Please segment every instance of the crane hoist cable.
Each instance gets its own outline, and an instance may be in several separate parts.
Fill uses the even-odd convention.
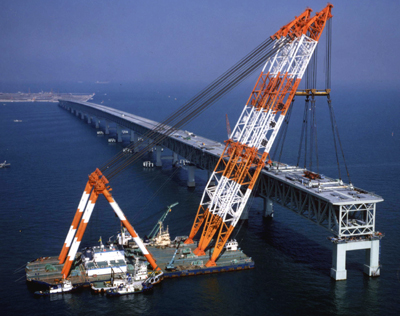
[[[331,89],[331,67],[332,47],[332,19],[330,19],[327,24],[326,41],[326,60],[325,58],[326,67],[325,88],[327,89]]]
[[[318,142],[317,126],[316,111],[316,102],[315,98],[312,98],[311,104],[312,112],[312,141],[315,142],[315,154],[317,169],[317,173],[319,173],[319,161]],[[314,148],[314,145],[313,145],[309,147],[312,149]],[[310,157],[312,157],[312,153],[311,152]],[[310,169],[311,171],[311,167],[310,165]]]
[[[336,136],[338,141],[342,156],[349,182],[351,185],[351,180],[350,176],[345,157],[344,153],[339,134],[339,132],[336,121],[332,105],[332,101],[328,95],[328,105],[330,113],[331,122],[334,141],[338,168],[339,174],[339,179],[341,180],[340,166],[338,154],[338,151],[336,143]]]
[[[280,147],[279,159],[278,157],[277,161],[279,162],[281,161],[282,153],[283,153],[283,149],[285,142],[289,124],[294,104],[295,99],[293,98],[291,105],[288,110],[286,117],[285,115],[284,123],[285,123],[282,128],[282,132],[280,133],[278,137],[277,142],[273,155],[273,157],[275,157],[279,147]],[[279,169],[279,163],[277,168]]]

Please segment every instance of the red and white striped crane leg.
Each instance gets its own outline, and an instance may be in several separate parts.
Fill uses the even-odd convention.
[[[84,210],[88,201],[92,187],[88,180],[76,212],[68,233],[66,238],[62,249],[58,259],[60,264],[64,263],[66,257],[71,245],[73,239],[77,230],[79,222],[80,221]]]
[[[66,278],[69,273],[77,252],[83,236],[89,221],[95,205],[98,197],[98,194],[93,190],[90,197],[90,200],[83,214],[76,236],[73,240],[72,245],[69,251],[67,259],[62,270],[63,277]]]
[[[123,212],[110,193],[106,188],[102,193],[110,204],[116,214],[124,226],[128,231],[131,235],[141,251],[154,270],[161,270],[156,263],[153,257],[149,251],[147,249],[132,226],[126,218]]]

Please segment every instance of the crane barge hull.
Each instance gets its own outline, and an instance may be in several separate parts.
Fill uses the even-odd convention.
[[[175,245],[165,246],[147,246],[148,250],[157,258],[157,264],[162,270],[164,279],[207,274],[246,270],[254,268],[254,261],[239,248],[232,250],[226,250],[219,258],[216,266],[206,268],[205,264],[211,256],[212,251],[210,250],[203,256],[197,256],[193,254],[193,250],[198,246],[195,244],[183,245],[182,245],[173,262],[173,268],[171,268],[171,260],[177,250]],[[29,286],[35,287],[44,287],[53,286],[61,283],[63,279],[61,272],[63,267],[59,262],[58,257],[42,257],[28,262],[26,266],[26,280]],[[81,253],[78,253],[72,267],[71,272],[68,278],[74,286],[83,287],[89,287],[91,283],[98,282],[105,282],[111,280],[111,273],[102,275],[90,274],[81,259]],[[133,273],[134,268],[135,258],[145,261],[145,258],[139,255],[137,248],[126,247],[124,250],[127,268],[126,273]]]
[[[168,264],[175,251],[175,248],[164,248],[148,247],[149,251],[152,252],[157,259],[157,263],[164,272],[164,278],[172,278],[197,275],[243,270],[254,268],[254,261],[240,250],[240,247],[236,250],[226,251],[218,258],[217,266],[210,267],[206,267],[205,263],[210,259],[212,252],[211,250],[203,256],[197,256],[192,253],[197,246],[196,244],[189,244],[182,248],[181,251],[175,259],[173,264],[175,268],[171,269],[168,269]]]

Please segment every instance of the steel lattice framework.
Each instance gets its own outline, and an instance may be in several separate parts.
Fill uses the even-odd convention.
[[[334,203],[322,195],[321,192],[312,194],[306,186],[293,185],[291,181],[285,181],[276,176],[271,172],[265,172],[260,179],[256,195],[267,198],[284,207],[292,211],[324,228],[336,236],[340,238],[371,235],[375,232],[375,223],[376,203],[382,201],[381,197],[370,194],[366,197],[366,202],[359,199],[349,202]],[[360,189],[355,189],[359,192],[366,192]],[[332,191],[330,195],[339,194]]]
[[[184,243],[193,243],[193,239],[203,224],[204,226],[198,246],[194,252],[197,255],[204,255],[207,248],[214,236],[218,232],[213,253],[206,266],[214,265],[230,235],[237,223],[251,194],[260,172],[268,158],[269,152],[300,82],[314,51],[321,33],[325,26],[326,22],[331,16],[331,4],[310,19],[310,9],[306,10],[303,14],[285,26],[271,38],[276,38],[276,46],[290,38],[291,40],[268,59],[233,131],[233,138],[227,141],[225,149],[215,169],[208,182],[202,197],[195,220],[188,238]]]

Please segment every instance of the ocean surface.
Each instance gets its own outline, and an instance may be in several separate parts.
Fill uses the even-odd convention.
[[[400,95],[399,91],[335,87],[332,94],[333,104],[352,184],[382,196],[385,201],[377,205],[376,229],[384,233],[380,251],[381,277],[373,278],[363,275],[364,251],[347,252],[348,280],[336,282],[330,278],[332,244],[326,239],[332,234],[286,209],[275,206],[275,216],[271,221],[262,218],[262,200],[251,200],[249,220],[240,224],[233,233],[245,253],[255,260],[254,270],[166,280],[156,287],[152,294],[111,298],[91,294],[89,289],[56,297],[36,298],[26,284],[24,269],[26,262],[41,256],[58,256],[71,223],[89,174],[123,149],[128,143],[109,145],[106,137],[97,137],[95,128],[53,103],[0,103],[0,161],[11,162],[11,168],[0,169],[0,276],[0,310],[2,315],[295,315],[400,315],[400,303],[399,201],[400,193]],[[149,233],[168,204],[179,202],[165,220],[172,236],[189,234],[207,178],[206,171],[196,172],[196,189],[188,189],[186,171],[182,169],[175,172],[170,162],[164,161],[163,168],[145,169],[140,162],[131,166],[111,182],[113,196],[141,237]],[[1,85],[0,91],[48,91],[97,93],[92,102],[102,104],[159,121],[165,118],[202,88],[197,86],[126,84],[83,84],[53,86],[49,84]],[[227,138],[224,114],[228,114],[232,130],[254,84],[245,84],[220,101],[184,129],[220,142]],[[319,171],[334,178],[338,177],[326,100],[317,101],[318,127]],[[100,236],[106,241],[121,228],[105,198],[99,198],[81,246],[97,245]],[[304,100],[298,99],[295,103],[281,161],[296,164]],[[348,182],[344,169],[342,169],[343,181]],[[144,160],[155,159],[151,152]]]

